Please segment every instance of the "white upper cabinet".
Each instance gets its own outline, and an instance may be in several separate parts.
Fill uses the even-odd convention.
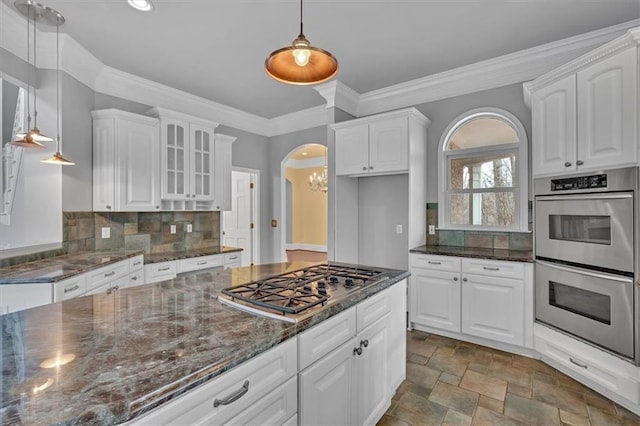
[[[534,176],[552,175],[580,171],[587,171],[638,164],[638,99],[638,44],[640,29],[633,29],[623,36],[525,85],[525,96],[529,95],[532,111],[532,172]]]
[[[163,209],[174,210],[220,210],[216,190],[223,188],[216,183],[216,168],[223,163],[216,160],[215,137],[215,129],[219,124],[167,110],[159,108],[154,108],[149,113],[160,119],[161,135],[161,165],[162,187],[162,203]]]
[[[215,148],[214,152],[215,160],[215,175],[214,180],[215,186],[215,190],[214,206],[215,210],[224,210],[228,211],[232,209],[231,190],[232,183],[231,179],[232,175],[232,145],[236,138],[231,136],[220,134],[215,134]]]
[[[425,128],[428,124],[428,120],[418,112],[406,111],[395,112],[357,119],[332,125],[335,132],[336,160],[336,176],[360,176],[388,174],[408,173],[409,169],[410,141],[410,120],[418,120]]]
[[[160,210],[160,147],[158,123],[156,119],[113,109],[93,111],[93,211],[153,211]]]

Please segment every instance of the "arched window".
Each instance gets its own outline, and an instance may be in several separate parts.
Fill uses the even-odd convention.
[[[456,118],[444,132],[440,142],[439,157],[439,227],[443,229],[526,231],[528,226],[527,202],[528,198],[527,149],[527,138],[524,128],[518,119],[509,112],[493,108],[482,108],[470,111]]]

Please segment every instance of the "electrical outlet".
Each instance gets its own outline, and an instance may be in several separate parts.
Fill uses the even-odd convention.
[[[403,230],[402,231],[402,226],[401,224],[397,224],[396,227],[396,233],[398,234],[402,234]]]
[[[176,234],[176,225],[172,224],[171,226],[170,224],[170,234]]]
[[[102,227],[101,230],[101,235],[102,239],[109,239],[110,237],[110,227]]]
[[[429,225],[428,227],[428,231],[429,235],[435,235],[435,225]]]
[[[187,233],[191,233],[193,231],[192,226],[191,222],[190,224],[189,222],[186,226],[186,231]]]
[[[273,228],[277,227],[277,220],[273,219],[271,221],[271,225]]]

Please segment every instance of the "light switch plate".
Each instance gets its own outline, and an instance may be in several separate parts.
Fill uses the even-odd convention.
[[[110,237],[110,227],[102,227],[101,230],[101,238],[104,239],[109,239]]]
[[[187,233],[191,233],[193,229],[192,228],[192,224],[190,223],[189,222],[186,226],[186,231]]]
[[[428,227],[428,231],[429,235],[435,235],[435,225],[429,225]]]
[[[172,224],[171,226],[170,224],[170,234],[176,234],[176,225]]]

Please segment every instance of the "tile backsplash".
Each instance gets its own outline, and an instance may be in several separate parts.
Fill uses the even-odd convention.
[[[438,203],[427,203],[427,230],[429,225],[436,225],[436,230],[435,235],[426,235],[427,245],[440,245],[466,247],[487,248],[520,250],[532,250],[532,240],[533,236],[531,232],[500,232],[478,231],[446,230],[438,230]],[[532,230],[532,203],[530,200],[528,211],[528,220],[529,224],[528,228]]]
[[[63,247],[67,253],[89,250],[142,250],[146,254],[215,247],[220,245],[220,212],[120,212],[116,213],[68,212],[63,212]],[[109,228],[110,238],[102,238],[102,231],[104,227]],[[192,228],[192,232],[186,232],[189,224]],[[175,233],[171,233],[171,225],[175,226]]]

